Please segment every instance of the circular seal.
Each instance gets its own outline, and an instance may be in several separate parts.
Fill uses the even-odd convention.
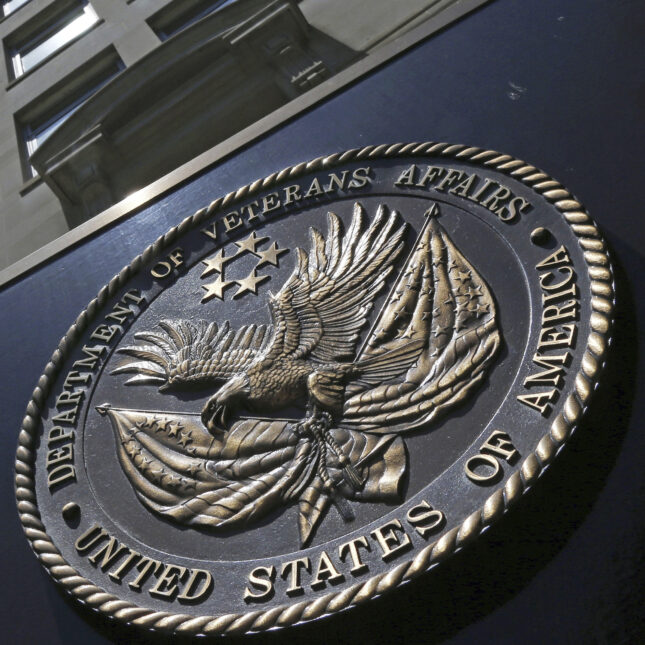
[[[481,533],[527,490],[554,458],[585,410],[605,358],[613,306],[612,272],[601,235],[582,207],[561,185],[532,166],[504,154],[456,145],[428,143],[369,147],[301,163],[226,195],[183,221],[139,255],[105,286],[71,326],[40,378],[20,433],[16,465],[16,490],[20,516],[33,549],[56,582],[83,603],[121,621],[153,629],[200,635],[259,631],[311,620],[371,599],[419,575]]]

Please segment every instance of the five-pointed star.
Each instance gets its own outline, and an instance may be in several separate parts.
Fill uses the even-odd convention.
[[[441,326],[437,326],[434,331],[433,333],[434,337],[438,337],[441,335],[449,335],[449,331],[450,327],[448,326],[443,327]]]
[[[151,468],[152,461],[146,457],[142,457],[140,462],[139,465],[140,470],[145,473]]]
[[[459,271],[457,271],[457,275],[455,276],[455,280],[462,282],[463,282],[470,279],[471,275],[471,271],[469,270],[465,272]]]
[[[254,230],[248,237],[243,240],[235,242],[238,247],[237,255],[239,255],[247,251],[248,251],[256,255],[260,254],[256,251],[256,247],[263,242],[269,239],[268,237],[264,237],[258,238]]]
[[[225,257],[223,249],[220,249],[216,255],[201,262],[207,267],[203,272],[200,277],[204,278],[213,273],[216,272],[221,274],[223,270],[224,265],[235,256]]]
[[[270,264],[274,266],[278,266],[278,260],[279,256],[289,251],[285,249],[278,248],[277,243],[273,241],[273,244],[267,249],[258,253],[260,260],[255,268],[259,268],[265,264]]]
[[[201,465],[196,463],[192,463],[188,468],[187,471],[192,478],[196,477],[194,476],[202,470]]]
[[[460,331],[468,326],[468,317],[467,315],[465,316],[458,316],[456,322],[456,331]]]
[[[207,292],[200,302],[205,303],[215,297],[223,301],[223,292],[233,282],[223,280],[221,275],[218,275],[215,281],[201,286]]]
[[[411,325],[401,337],[402,338],[412,338],[415,332],[414,326],[413,328]]]
[[[192,432],[190,431],[182,430],[180,434],[180,438],[178,439],[178,443],[184,447],[189,443],[193,441],[192,440],[191,436]]]
[[[155,422],[157,426],[157,429],[160,430],[165,431],[169,422],[169,420],[164,418],[158,419],[155,416]]]
[[[256,275],[256,269],[253,269],[249,275],[245,278],[240,280],[235,280],[233,281],[239,285],[238,291],[233,295],[233,298],[237,298],[246,293],[246,292],[250,292],[257,296],[257,285],[271,277],[268,275]]]
[[[461,314],[462,312],[466,312],[471,311],[468,304],[465,302],[457,302],[455,307],[454,310],[457,315]]]
[[[476,287],[470,287],[468,290],[468,295],[471,300],[475,298],[483,295],[482,293],[482,289],[481,285],[477,285]]]
[[[182,425],[176,422],[171,422],[169,425],[168,435],[172,437],[177,437],[178,432],[184,429]]]

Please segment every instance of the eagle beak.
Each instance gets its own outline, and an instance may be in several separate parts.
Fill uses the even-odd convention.
[[[218,403],[217,399],[213,396],[204,407],[201,417],[202,422],[207,429],[213,433],[222,433],[226,432],[229,413],[226,405]]]
[[[226,432],[231,416],[231,412],[237,399],[249,392],[249,387],[248,378],[244,375],[240,375],[235,377],[222,386],[218,392],[207,402],[202,412],[202,423],[212,432]]]
[[[229,416],[229,411],[226,405],[222,404],[217,407],[213,415],[211,420],[215,427],[223,431],[226,429]]]

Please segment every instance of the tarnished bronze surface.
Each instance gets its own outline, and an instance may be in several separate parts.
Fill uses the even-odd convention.
[[[580,204],[559,184],[531,166],[495,152],[443,144],[409,144],[352,151],[291,168],[220,198],[170,231],[122,271],[75,322],[45,372],[23,425],[17,459],[17,497],[29,539],[54,578],[73,594],[108,615],[151,628],[198,634],[256,631],[320,617],[378,595],[419,574],[479,534],[536,480],[572,431],[592,393],[606,350],[613,306],[612,273],[600,235]]]

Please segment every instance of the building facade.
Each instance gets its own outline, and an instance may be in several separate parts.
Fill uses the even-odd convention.
[[[411,0],[403,3],[324,0],[12,0],[0,2],[0,36],[5,64],[0,71],[0,269],[8,266],[273,111],[456,4],[454,0]]]

